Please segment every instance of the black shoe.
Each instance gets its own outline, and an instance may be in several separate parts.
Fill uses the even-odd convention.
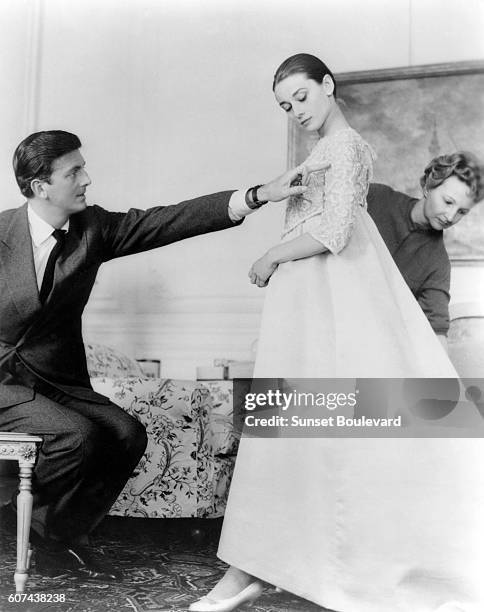
[[[65,575],[69,575],[84,579],[88,579],[106,582],[118,581],[122,579],[122,573],[107,564],[93,559],[91,555],[86,549],[79,546],[71,546],[67,545],[63,549],[55,551],[50,551],[43,548],[37,548],[35,556],[35,566],[38,573],[51,577]]]

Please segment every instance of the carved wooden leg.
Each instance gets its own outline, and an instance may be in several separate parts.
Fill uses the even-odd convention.
[[[25,587],[28,576],[28,570],[30,558],[29,551],[29,540],[32,510],[33,499],[31,491],[33,465],[29,463],[19,460],[20,474],[19,473],[20,480],[19,493],[17,499],[17,565],[14,577],[16,588],[16,592],[20,593],[25,591]]]

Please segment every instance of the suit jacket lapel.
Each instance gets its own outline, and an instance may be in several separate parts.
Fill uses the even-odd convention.
[[[4,239],[0,241],[1,254],[0,261],[3,267],[6,280],[13,300],[19,313],[22,317],[29,318],[41,308],[35,270],[31,239],[28,222],[27,209],[27,203],[16,211]]]

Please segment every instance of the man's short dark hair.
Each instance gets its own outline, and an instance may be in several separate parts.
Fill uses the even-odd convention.
[[[38,179],[47,181],[51,178],[53,162],[60,157],[81,147],[80,139],[74,134],[60,130],[52,130],[34,133],[30,135],[21,142],[16,149],[13,158],[13,166],[17,183],[21,192],[26,197],[31,199],[34,195],[31,188],[31,180]]]

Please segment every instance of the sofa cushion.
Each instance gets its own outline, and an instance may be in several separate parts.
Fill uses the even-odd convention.
[[[88,371],[91,378],[98,377],[106,377],[115,378],[132,376],[143,377],[142,371],[138,363],[117,349],[103,345],[94,343],[85,343]]]

